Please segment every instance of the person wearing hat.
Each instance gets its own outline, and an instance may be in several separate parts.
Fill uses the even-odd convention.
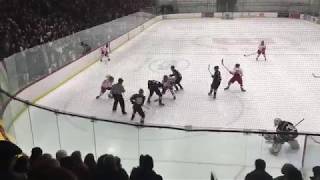
[[[130,101],[133,105],[133,111],[131,119],[132,121],[134,118],[136,113],[138,112],[138,113],[141,117],[140,123],[144,123],[145,114],[142,108],[143,104],[144,104],[145,98],[143,89],[139,89],[139,90],[138,94],[135,94],[131,96]]]
[[[111,89],[111,94],[112,94],[114,98],[113,111],[116,111],[118,103],[120,103],[121,111],[122,109],[122,114],[127,114],[126,110],[125,112],[125,107],[124,100],[122,94],[123,92],[124,94],[125,90],[122,84],[123,84],[123,80],[124,79],[120,78],[118,79],[118,83],[113,85]]]
[[[214,73],[212,76],[213,80],[211,84],[210,90],[208,94],[210,97],[212,94],[213,91],[214,93],[213,98],[216,99],[216,94],[221,82],[221,74],[219,70],[219,66],[215,66],[214,69],[215,72]]]

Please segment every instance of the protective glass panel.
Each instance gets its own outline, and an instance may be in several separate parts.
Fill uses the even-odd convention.
[[[42,147],[43,151],[51,154],[55,154],[57,150],[61,149],[60,148],[60,144],[59,133],[57,125],[57,121],[56,114],[52,112],[46,110],[38,109],[40,108],[30,106],[29,108],[32,125],[33,136],[34,138],[35,146]]]
[[[320,152],[320,136],[307,136],[306,138],[305,151],[304,162],[303,160],[304,166],[304,173],[306,174],[306,178],[307,177],[313,176],[312,169],[315,166],[319,166],[320,158],[319,154]]]
[[[58,121],[59,129],[61,140],[61,149],[65,150],[69,153],[72,153],[74,151],[80,150],[84,157],[87,153],[95,153],[95,149],[93,132],[93,126],[92,122],[88,119],[85,119],[71,116],[63,115],[59,114],[61,115],[58,115]]]
[[[121,157],[124,166],[128,166],[126,163],[132,164],[131,160],[132,161],[136,162],[139,155],[138,129],[136,127],[119,124],[110,123],[98,121],[94,123],[96,140],[97,154],[99,156],[106,153],[115,155]]]

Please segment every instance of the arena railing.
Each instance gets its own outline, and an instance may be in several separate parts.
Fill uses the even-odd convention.
[[[274,176],[280,175],[280,169],[284,163],[292,163],[303,171],[306,176],[310,176],[312,167],[319,165],[320,159],[320,133],[299,132],[297,139],[300,144],[300,150],[292,150],[288,144],[284,144],[279,154],[274,155],[269,152],[272,145],[263,138],[262,134],[284,134],[278,132],[259,129],[233,129],[185,126],[161,125],[151,124],[147,122],[143,124],[126,121],[111,120],[63,111],[32,103],[14,96],[0,88],[0,94],[26,107],[26,109],[7,132],[17,144],[28,154],[34,146],[39,146],[46,152],[53,154],[58,150],[63,149],[69,152],[80,150],[83,154],[92,153],[97,157],[103,154],[108,153],[121,157],[123,165],[128,172],[137,165],[140,154],[149,154],[153,156],[155,163],[155,169],[167,179],[204,179],[209,177],[211,170],[220,179],[243,179],[246,173],[252,170],[254,160],[258,158],[266,159],[268,171]]]

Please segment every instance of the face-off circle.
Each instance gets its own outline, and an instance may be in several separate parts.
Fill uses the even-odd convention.
[[[179,71],[185,70],[185,69],[189,68],[190,64],[189,60],[183,59],[155,59],[157,60],[153,60],[149,65],[149,69],[152,71],[157,72],[162,72],[170,70],[170,68],[172,65],[176,67]]]

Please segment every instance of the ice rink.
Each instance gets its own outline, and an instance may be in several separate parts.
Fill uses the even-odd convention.
[[[314,78],[311,73],[320,74],[320,26],[302,20],[273,18],[258,18],[227,20],[207,18],[200,19],[188,19],[164,20],[154,25],[112,53],[110,62],[98,62],[37,102],[39,104],[65,111],[119,121],[130,121],[132,109],[129,99],[132,94],[137,92],[139,88],[143,88],[148,97],[147,80],[157,80],[161,81],[164,74],[171,74],[170,65],[174,65],[182,74],[183,78],[181,83],[185,89],[176,93],[177,99],[173,100],[169,91],[165,94],[163,100],[165,106],[159,107],[157,103],[153,102],[145,108],[146,115],[145,124],[173,125],[218,128],[261,129],[274,130],[273,119],[277,117],[296,123],[305,117],[305,121],[298,126],[298,131],[311,132],[319,132],[320,106],[320,79]],[[200,133],[192,138],[188,137],[185,133],[162,130],[160,134],[146,130],[143,142],[146,148],[139,151],[147,153],[154,152],[155,159],[159,160],[159,166],[164,165],[176,157],[182,169],[195,168],[187,163],[202,162],[197,167],[202,171],[233,164],[235,169],[230,168],[230,175],[221,179],[235,179],[243,176],[247,171],[241,165],[252,166],[255,157],[263,157],[272,161],[271,165],[277,170],[285,162],[289,161],[298,165],[301,159],[302,152],[283,154],[276,159],[268,154],[268,146],[256,135],[249,137],[243,136]],[[108,151],[123,157],[125,167],[136,164],[138,152],[128,152],[135,144],[135,133],[120,127],[116,134],[120,132],[124,137],[120,142],[122,148],[109,150],[120,143],[116,140],[113,146],[104,144],[103,140],[112,141],[112,131],[116,130],[119,125],[107,125],[100,122],[100,126],[94,125],[95,131],[100,130],[101,140],[100,153]],[[124,79],[124,86],[126,90],[124,94],[128,115],[122,115],[119,106],[116,113],[112,112],[113,100],[105,96],[100,99],[95,99],[99,92],[101,83],[107,74],[113,75],[116,80],[120,77]],[[37,130],[37,144],[47,146],[49,151],[56,151],[55,147],[47,140],[56,135],[50,135],[50,126],[53,122],[35,109],[30,109],[30,116],[34,117],[32,127]],[[230,152],[230,157],[222,157],[208,158],[207,151],[203,153],[189,149],[185,155],[180,154],[184,147],[188,147],[196,142],[197,146],[206,145],[209,151],[225,152],[226,146],[222,145],[220,150],[216,145],[226,137],[230,142],[229,148],[240,147],[245,142],[245,146],[238,151]],[[241,92],[238,84],[234,83],[228,91],[223,90],[231,76],[221,65],[222,57],[226,66],[232,69],[235,63],[240,63],[244,73],[243,79],[246,92]],[[219,65],[222,77],[222,82],[215,100],[207,95],[209,90],[212,79],[208,71],[208,63],[212,66]],[[91,128],[90,123],[83,120],[76,121],[72,120],[60,121],[61,131],[68,133],[85,131]],[[267,48],[267,62],[261,56],[259,61],[255,61],[255,55],[248,57],[242,55],[255,52],[261,40],[265,41]],[[24,121],[27,111],[16,122],[16,131],[21,128],[28,129]],[[64,144],[69,151],[80,147],[71,143],[64,139]],[[176,139],[167,141],[159,140],[161,145],[151,144],[159,138],[168,138]],[[24,142],[23,132],[19,130],[17,134],[17,141]],[[79,137],[78,141],[91,142],[90,137],[84,135]],[[176,172],[169,172],[171,179],[186,179],[175,175]],[[206,179],[210,175],[198,172],[204,176],[198,176],[193,179]],[[195,154],[205,157],[196,160],[191,157]],[[233,162],[244,153],[247,158]],[[89,152],[93,149],[84,147],[82,152]],[[135,121],[139,122],[140,117],[136,115]],[[216,170],[219,176],[225,174]],[[216,140],[215,143],[207,143],[211,140]],[[302,143],[304,139],[302,137],[298,139]],[[255,143],[260,147],[255,150]],[[157,98],[154,94],[153,100]]]
[[[169,92],[164,97],[165,106],[160,108],[155,102],[150,105],[150,109],[146,109],[146,123],[177,125],[191,125],[201,127],[213,127],[259,129],[273,129],[273,118],[279,117],[292,122],[297,122],[303,118],[307,119],[299,127],[300,131],[318,132],[320,128],[319,118],[320,96],[320,79],[312,78],[311,73],[320,73],[320,26],[303,21],[288,19],[240,19],[229,21],[206,19],[180,19],[163,21],[153,26],[134,39],[111,54],[112,61],[107,64],[98,62],[38,102],[40,104],[71,112],[84,114],[114,120],[129,121],[131,111],[131,104],[128,100],[132,94],[137,92],[139,88],[143,88],[148,96],[147,81],[153,79],[161,81],[163,75],[171,73],[169,65],[175,65],[183,76],[182,84],[185,90],[177,92],[177,98],[174,102]],[[124,116],[120,113],[111,113],[113,100],[104,97],[99,100],[94,99],[100,90],[100,86],[106,74],[112,74],[116,80],[121,76],[124,80],[126,107],[129,115]],[[231,76],[220,64],[220,58],[224,58],[225,63],[231,70],[235,63],[240,63],[244,73],[244,86],[247,92],[241,92],[238,84],[234,84],[228,92],[223,90]],[[207,95],[212,80],[207,70],[208,64],[220,66],[223,80],[216,101]],[[256,51],[260,40],[265,40],[267,47],[267,62],[261,57],[260,61],[255,61],[255,56],[243,57],[243,54]]]

